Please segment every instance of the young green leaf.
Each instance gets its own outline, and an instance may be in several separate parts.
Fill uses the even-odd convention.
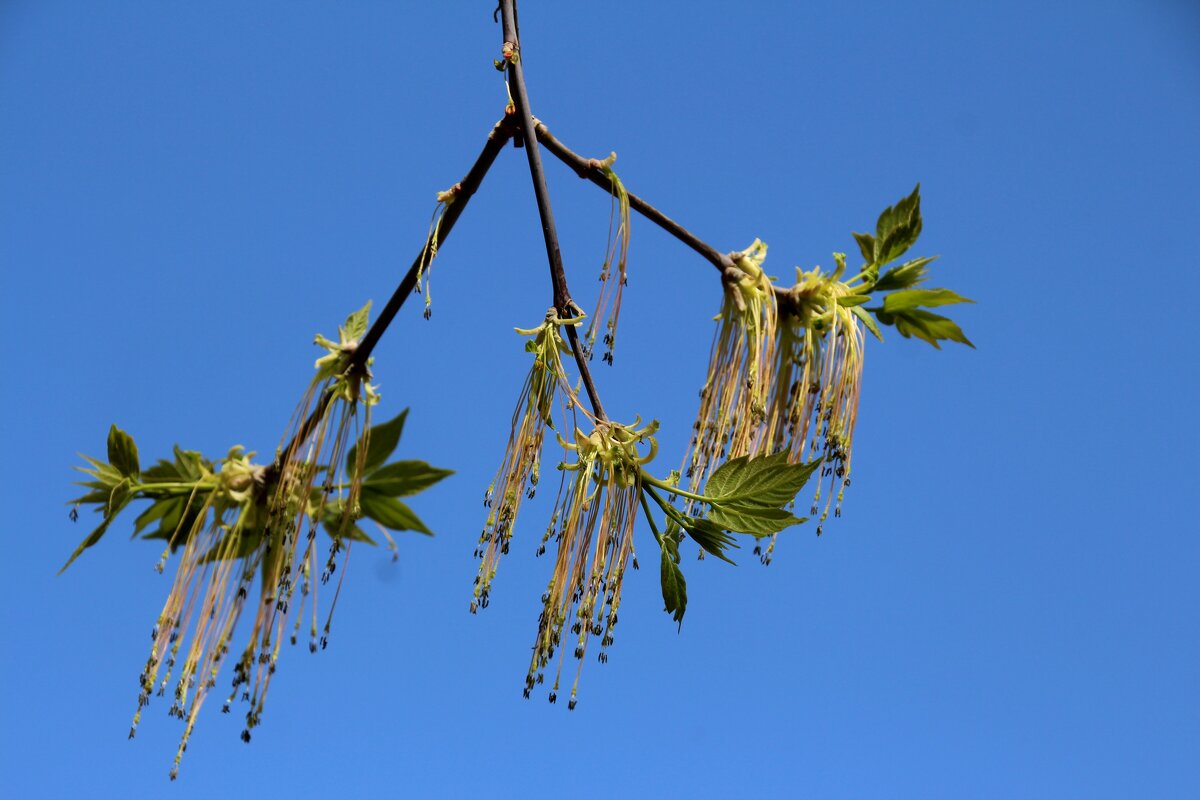
[[[735,539],[720,525],[708,519],[689,517],[684,517],[683,527],[693,539],[706,551],[730,564],[735,564],[725,553],[725,549],[729,547],[740,548]]]
[[[876,242],[874,237],[870,234],[856,232],[852,234],[858,245],[863,258],[867,264],[874,264],[876,253]]]
[[[394,497],[400,497],[412,495],[424,490],[448,476],[454,473],[450,470],[433,467],[423,461],[407,460],[390,463],[369,474],[364,481],[363,486],[379,493]]]
[[[890,291],[898,289],[907,289],[918,285],[925,280],[928,272],[926,266],[937,258],[937,256],[915,258],[885,272],[873,286],[873,291]]]
[[[397,531],[411,530],[430,536],[434,535],[407,505],[396,499],[364,487],[359,499],[360,505],[363,515],[377,522],[386,528]]]
[[[712,505],[706,516],[711,523],[725,530],[761,537],[777,533],[789,527],[803,523],[808,518],[798,518],[784,508],[774,506],[744,503]]]
[[[344,342],[355,341],[359,340],[365,335],[368,326],[369,314],[371,307],[371,302],[369,299],[363,307],[349,315],[342,327],[343,339]]]
[[[396,448],[402,434],[408,412],[405,408],[394,418],[387,422],[371,427],[364,467],[364,472],[369,473],[384,463]],[[347,454],[346,467],[347,472],[352,474],[357,458],[359,443],[355,442]]]
[[[883,337],[880,328],[875,320],[865,309],[860,306],[851,308],[852,313],[862,321],[864,325],[879,341],[883,341]]]
[[[667,547],[664,542],[661,551],[661,559],[660,576],[662,593],[666,612],[672,615],[672,619],[678,623],[680,628],[687,605],[686,582],[682,573],[677,564],[668,551]]]
[[[131,436],[113,424],[110,429],[107,442],[107,447],[109,463],[123,476],[135,479],[139,477],[140,471],[137,448]]]
[[[912,193],[881,213],[878,219],[875,240],[876,247],[874,264],[881,266],[897,258],[909,249],[916,241],[922,229],[922,221],[920,213],[920,186],[918,183]]]
[[[949,340],[975,347],[967,338],[958,325],[948,318],[920,309],[914,309],[889,313],[882,311],[875,312],[879,321],[885,324],[894,325],[899,333],[906,338],[920,338],[940,350],[939,340]]]
[[[716,470],[709,479],[704,489],[705,496],[722,505],[733,503],[767,506],[778,508],[792,501],[820,463],[819,459],[809,463],[789,464],[786,453],[781,453],[753,458],[744,456],[728,461]]]
[[[89,534],[77,547],[65,563],[60,569],[57,574],[61,575],[70,565],[80,555],[87,549],[96,544],[102,537],[113,519],[112,515],[105,517],[98,527]]]
[[[963,303],[973,303],[974,301],[960,296],[948,289],[912,289],[893,292],[884,297],[883,310],[889,314],[901,311],[923,307],[935,307]]]

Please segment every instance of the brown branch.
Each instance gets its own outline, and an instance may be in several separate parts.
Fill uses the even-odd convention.
[[[399,284],[348,360],[343,374],[363,369],[372,351],[407,299],[414,292],[420,272],[429,268],[429,254],[431,247],[444,242],[502,149],[515,133],[513,123],[506,117],[494,126],[480,154],[464,178],[452,190],[455,199],[446,208],[437,231],[437,242],[431,233]],[[316,407],[303,422],[281,453],[285,459],[293,448],[309,436],[327,410],[334,393],[327,388],[316,402]],[[270,469],[271,476],[281,465],[278,458]]]
[[[680,224],[634,193],[627,191],[630,207],[701,256],[718,270],[724,278],[735,279],[743,274],[729,254],[721,252],[696,236]],[[539,121],[535,128],[537,140],[543,144],[547,150],[582,177],[608,192],[612,192],[612,184],[596,159],[588,159],[576,153],[551,134],[547,127]],[[780,310],[785,310],[791,306],[791,296],[787,288],[772,285]]]
[[[519,122],[524,133],[525,148],[543,233],[553,289],[553,303],[561,318],[576,316],[575,306],[569,292],[537,139],[533,133],[536,129],[523,73],[522,59],[516,20],[516,0],[501,0],[500,6],[504,40],[503,53],[511,91]],[[574,326],[566,325],[566,331],[573,355],[595,416],[599,422],[607,419],[588,365],[588,356],[581,346]]]

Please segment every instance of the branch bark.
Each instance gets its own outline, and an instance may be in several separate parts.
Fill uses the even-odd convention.
[[[566,279],[551,205],[523,71],[522,57],[517,26],[515,0],[501,0],[500,6],[504,43],[503,50],[511,93],[523,133],[526,153],[541,223],[553,288],[553,303],[561,318],[576,316]],[[580,343],[574,326],[566,325],[566,333],[581,378],[597,421],[605,421],[607,418],[589,368],[588,357]]]
[[[701,256],[718,270],[724,276],[735,278],[742,274],[729,254],[721,252],[696,236],[683,226],[634,193],[627,191],[630,207]],[[579,175],[607,192],[612,192],[611,183],[595,159],[586,158],[573,151],[550,133],[543,123],[537,120],[535,129],[537,138],[553,155]],[[792,307],[792,300],[788,289],[773,284],[773,291],[781,311],[785,311]]]
[[[493,127],[481,152],[465,177],[454,187],[455,199],[445,210],[438,232],[438,245],[443,244],[497,157],[516,131],[512,122],[507,116]],[[405,302],[413,293],[422,268],[428,269],[432,266],[426,262],[432,242],[431,234],[383,308],[379,313],[347,363],[346,372],[362,369],[374,348]],[[281,453],[286,457],[298,443],[307,439],[327,410],[333,393],[327,389],[318,400],[314,409],[303,422]],[[281,465],[278,459],[269,469],[272,473]]]

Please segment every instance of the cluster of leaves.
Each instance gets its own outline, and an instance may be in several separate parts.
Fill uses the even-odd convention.
[[[689,515],[678,510],[655,490],[655,485],[671,492],[670,482],[644,481],[644,490],[666,514],[667,524],[662,534],[658,533],[647,503],[642,505],[660,546],[661,585],[665,608],[675,621],[681,623],[687,606],[686,582],[681,570],[679,547],[686,535],[706,552],[733,565],[727,549],[739,547],[733,534],[747,534],[757,539],[773,535],[808,520],[796,516],[787,509],[821,463],[819,459],[806,463],[789,463],[786,452],[757,457],[743,456],[725,462],[708,478],[703,494],[688,498],[708,508],[703,516]]]
[[[902,336],[918,338],[940,349],[939,341],[948,340],[974,347],[958,325],[950,319],[926,309],[973,302],[945,288],[917,288],[928,279],[928,266],[936,257],[918,257],[891,267],[881,274],[881,270],[904,255],[918,239],[923,227],[918,183],[912,193],[881,213],[878,218],[874,235],[866,233],[853,233],[865,262],[860,274],[864,283],[854,288],[854,303],[865,303],[871,293],[885,292],[882,305],[872,307],[854,306],[854,312],[872,334],[882,341],[883,336],[876,322],[895,327]],[[844,298],[840,304],[848,305]]]
[[[211,512],[220,519],[227,511],[238,507],[251,512],[239,535],[239,549],[232,557],[243,557],[257,548],[265,534],[266,506],[272,493],[271,468],[251,463],[252,454],[236,447],[215,463],[197,452],[175,447],[172,460],[163,459],[144,471],[140,467],[137,446],[130,435],[113,424],[107,439],[107,462],[83,455],[90,466],[78,468],[90,478],[78,483],[89,490],[73,501],[72,518],[78,517],[78,506],[90,505],[103,516],[101,523],[80,543],[60,571],[64,570],[84,551],[99,542],[117,516],[133,502],[143,500],[151,502],[134,521],[133,538],[167,541],[171,553],[186,543],[182,533],[196,529],[197,516]],[[432,536],[432,532],[401,498],[416,494],[453,473],[418,460],[387,461],[398,445],[408,413],[406,408],[395,418],[370,429],[358,508],[351,511],[353,521],[347,526],[341,525],[347,511],[341,498],[318,487],[309,499],[311,514],[320,520],[331,539],[341,536],[375,545],[375,541],[359,525],[360,519],[371,519],[386,531],[412,531]],[[356,443],[346,457],[347,472],[351,470],[359,454]]]

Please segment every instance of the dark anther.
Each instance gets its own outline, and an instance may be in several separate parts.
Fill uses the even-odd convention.
[[[552,704],[556,703],[557,697],[557,696],[555,692],[551,692],[548,698],[550,703]]]
[[[244,729],[241,734],[241,740],[246,743],[249,743],[251,740],[251,735],[248,729]]]
[[[571,698],[568,703],[568,710],[574,710],[578,701],[574,698]]]
[[[79,515],[78,508],[73,506],[69,513],[69,517],[72,522],[77,522]]]

